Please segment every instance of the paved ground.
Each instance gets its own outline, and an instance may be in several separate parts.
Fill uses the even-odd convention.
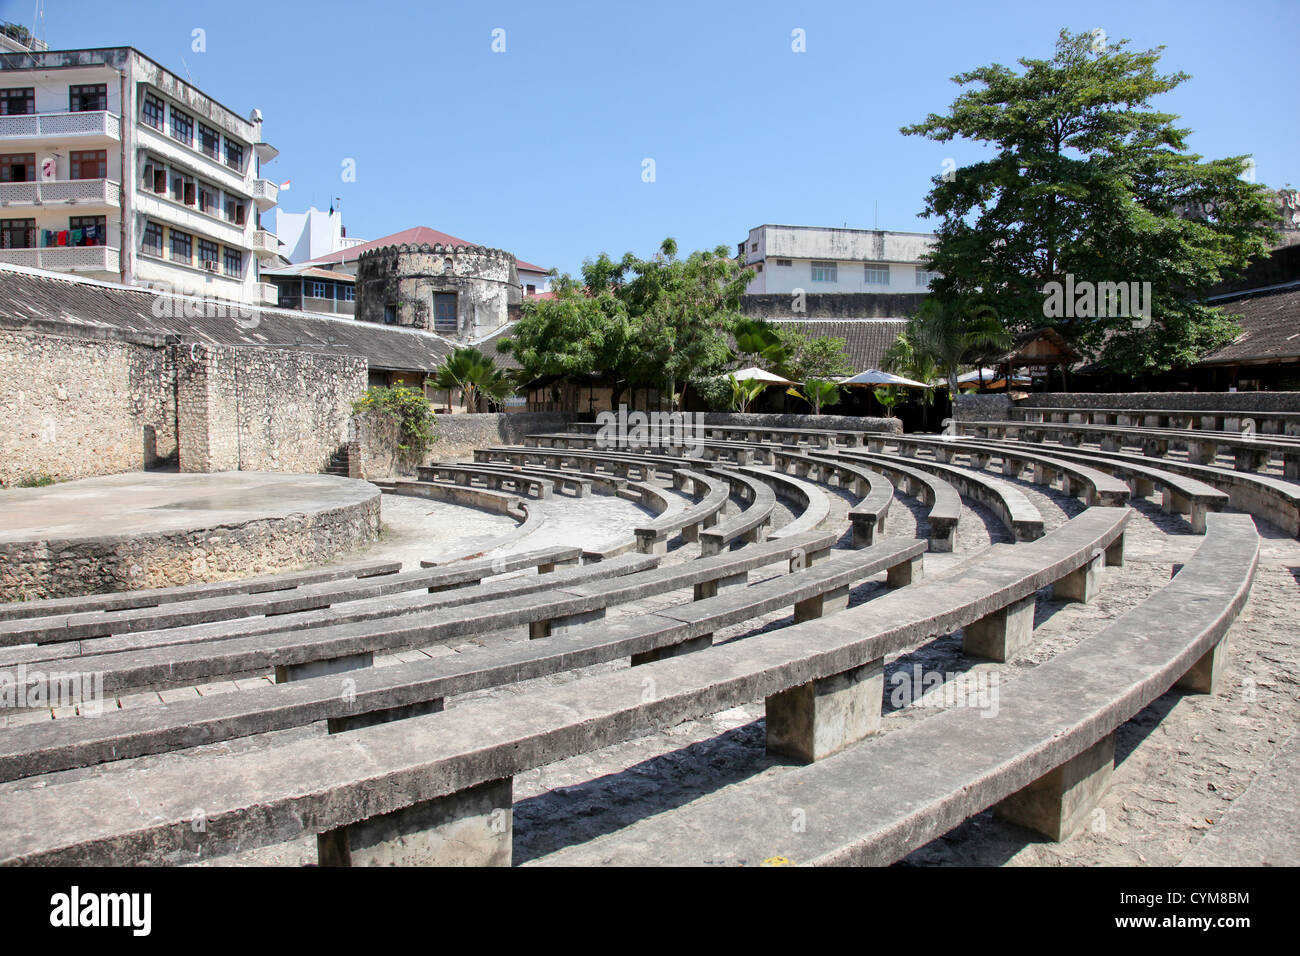
[[[310,513],[342,507],[366,500],[378,490],[371,485],[329,475],[298,475],[252,472],[230,472],[207,474],[137,472],[71,481],[40,488],[5,490],[0,496],[0,543],[183,531],[243,523],[295,513]]]

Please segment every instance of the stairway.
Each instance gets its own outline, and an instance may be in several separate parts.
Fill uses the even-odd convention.
[[[350,469],[350,462],[347,444],[343,444],[332,454],[328,465],[325,470],[326,474],[349,477]]]

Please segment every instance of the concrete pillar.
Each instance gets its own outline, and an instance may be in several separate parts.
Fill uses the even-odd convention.
[[[1162,502],[1161,507],[1164,512],[1171,514],[1189,514],[1191,510],[1191,504],[1189,499],[1167,486],[1162,489]]]
[[[386,709],[327,719],[327,729],[330,734],[340,733],[413,717],[423,716],[428,714],[442,712],[444,708],[444,698],[434,698],[429,700]]]
[[[767,540],[770,522],[770,518],[742,534],[742,539],[747,543],[761,543]]]
[[[1192,692],[1212,695],[1216,693],[1219,679],[1226,662],[1226,635],[1204,654],[1198,660],[1177,683],[1177,686]]]
[[[1260,471],[1267,469],[1271,455],[1269,451],[1244,447],[1237,447],[1234,453],[1234,469],[1239,472]]]
[[[1098,551],[1081,567],[1063,577],[1053,585],[1053,597],[1058,600],[1075,600],[1085,604],[1091,602],[1099,589],[1100,581],[1100,572],[1104,559],[1103,551]]]
[[[874,542],[876,523],[874,515],[859,514],[850,516],[852,524],[852,547],[856,549],[870,547]]]
[[[373,666],[373,652],[364,652],[326,660],[314,660],[296,664],[277,665],[275,669],[276,683],[283,683],[328,675]]]
[[[549,620],[529,622],[529,639],[536,639],[563,634],[579,626],[605,618],[606,609],[602,607],[587,611],[564,616]]]
[[[1150,478],[1137,475],[1133,475],[1127,480],[1133,497],[1138,498],[1146,498],[1153,494],[1155,490],[1155,486],[1154,481]]]
[[[661,537],[653,533],[642,534],[638,531],[636,535],[638,552],[643,554],[662,555],[667,554],[667,536]]]
[[[712,580],[700,582],[694,585],[694,594],[693,599],[697,601],[708,599],[737,588],[746,586],[748,582],[748,572],[740,572],[740,573]]]
[[[1143,453],[1148,457],[1153,457],[1162,458],[1166,456],[1168,451],[1168,440],[1161,438],[1147,438],[1143,443]]]
[[[1114,767],[1115,736],[1112,732],[1096,744],[995,806],[995,815],[1006,821],[1035,830],[1055,841],[1064,840],[1086,823],[1109,784]]]
[[[318,835],[318,859],[321,866],[510,866],[512,855],[512,778],[506,778],[486,783]]]
[[[1121,567],[1124,565],[1124,551],[1125,535],[1121,533],[1120,536],[1105,549],[1105,564],[1108,566]]]
[[[849,587],[845,585],[794,603],[794,616],[795,624],[818,618],[830,613],[845,609],[848,605]]]
[[[638,666],[706,649],[712,646],[712,632],[684,641],[672,644],[652,650],[631,655],[631,666]]]
[[[809,682],[766,698],[766,731],[768,752],[783,755],[804,762],[812,762],[826,757],[866,737],[879,731],[884,683],[883,660],[877,659],[844,672]]]
[[[1004,456],[1002,460],[1002,474],[1007,477],[1018,478],[1024,469],[1024,462],[1014,458]]]
[[[919,555],[899,563],[887,569],[887,586],[891,588],[903,587],[921,580],[924,575],[923,556]]]
[[[1212,441],[1188,440],[1187,445],[1188,461],[1193,464],[1209,465],[1216,461],[1218,452],[1217,444]]]
[[[568,567],[579,566],[581,562],[580,557],[538,564],[538,573],[551,573],[558,567]]]
[[[1008,661],[1018,656],[1032,643],[1034,623],[1035,597],[1031,595],[1006,607],[993,612],[963,628],[963,653],[996,661]]]

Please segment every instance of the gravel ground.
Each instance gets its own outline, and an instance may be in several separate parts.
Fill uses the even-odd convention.
[[[1116,774],[1092,829],[1057,845],[983,813],[909,856],[901,865],[1173,865],[1183,859],[1300,726],[1300,652],[1294,640],[1300,600],[1300,543],[1262,522],[1263,547],[1252,599],[1230,636],[1229,665],[1216,697],[1168,693],[1119,730]],[[757,702],[521,774],[515,778],[514,853],[519,865],[765,773],[786,773],[790,766],[765,754],[762,702]],[[916,667],[949,675],[997,672],[1003,686],[1042,661],[1076,644],[1159,589],[1198,546],[1183,517],[1166,515],[1154,499],[1136,501],[1126,543],[1126,566],[1103,569],[1100,596],[1090,605],[1053,601],[1048,588],[1037,597],[1035,646],[1027,657],[1003,665],[963,656],[960,633],[944,636],[886,662],[887,689]],[[496,516],[425,500],[384,496],[384,518],[395,529],[366,555],[418,562],[428,549],[469,534],[493,534]],[[580,500],[558,497],[546,501],[548,521],[519,551],[557,542],[590,545],[593,525],[602,533],[629,531],[645,513],[624,500],[600,496]],[[267,749],[325,731],[311,727],[239,741],[0,786],[0,792],[95,773],[122,774],[126,786],[132,773],[158,764],[196,759],[204,754]],[[967,506],[954,553],[926,555],[927,577],[941,576],[1011,537],[990,512]],[[301,865],[314,861],[314,837],[260,848],[211,861],[224,865]],[[480,698],[523,696],[535,685],[564,683],[629,666],[622,661],[447,700],[449,709]],[[1040,510],[1049,531],[1082,509],[1081,503],[1027,482],[1010,478]],[[883,535],[906,538],[927,534],[923,506],[899,494],[893,503]],[[439,656],[526,638],[524,634],[497,632],[454,646],[438,646],[377,660],[377,667],[416,655]],[[939,713],[940,700],[894,706],[886,695],[884,733]],[[789,622],[791,615],[778,613],[720,631],[714,641],[737,640]],[[690,600],[688,589],[609,611],[612,619]],[[853,589],[851,604],[865,602],[884,591],[883,574]],[[698,556],[696,545],[683,545],[666,556],[670,564]],[[843,521],[849,500],[832,488],[838,518]],[[779,527],[792,517],[783,504],[775,521]],[[774,568],[750,575],[753,582],[781,572]]]

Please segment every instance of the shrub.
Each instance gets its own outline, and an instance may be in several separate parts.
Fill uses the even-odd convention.
[[[390,387],[384,386],[371,386],[363,396],[352,403],[353,413],[372,413],[388,418],[399,425],[397,449],[400,458],[410,461],[423,462],[436,440],[436,418],[423,392],[399,385]]]

